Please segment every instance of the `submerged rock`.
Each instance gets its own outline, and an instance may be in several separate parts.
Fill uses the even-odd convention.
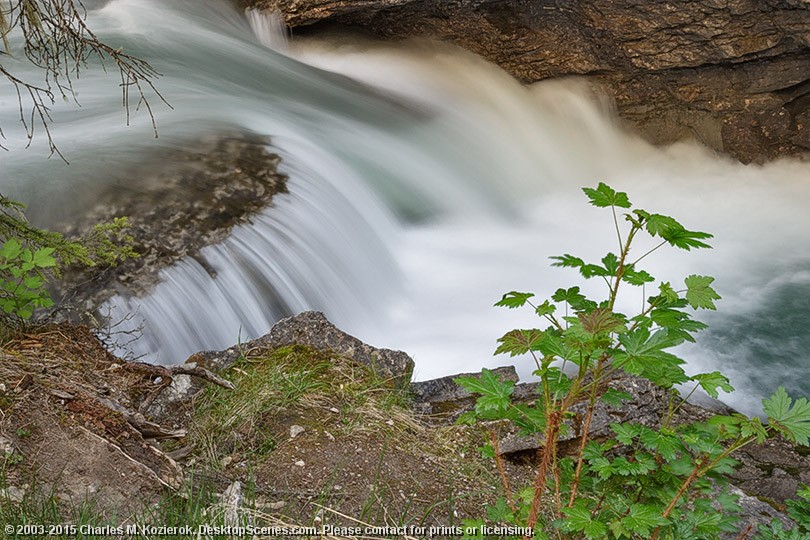
[[[125,261],[113,268],[72,270],[67,272],[60,285],[62,291],[70,291],[70,301],[81,300],[83,309],[93,311],[114,294],[141,294],[152,289],[158,282],[161,270],[187,257],[195,257],[208,270],[207,263],[198,256],[201,249],[224,240],[234,226],[246,222],[255,214],[270,205],[275,194],[286,192],[286,176],[276,171],[281,158],[269,150],[270,141],[267,137],[242,132],[222,134],[196,141],[190,141],[181,148],[164,149],[151,156],[148,162],[128,170],[114,172],[118,180],[107,189],[97,194],[93,205],[71,218],[71,224],[55,227],[69,234],[85,232],[98,223],[111,221],[115,217],[127,216],[132,226],[127,232],[134,238],[134,249],[140,256]]]

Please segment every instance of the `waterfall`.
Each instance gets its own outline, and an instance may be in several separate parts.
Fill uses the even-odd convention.
[[[11,151],[0,155],[2,192],[25,201],[38,224],[69,217],[92,205],[95,190],[122,180],[121,172],[149,163],[158,147],[182,146],[192,136],[217,133],[233,126],[269,136],[289,179],[289,194],[276,195],[274,205],[234,231],[226,241],[202,250],[205,265],[189,259],[161,271],[161,284],[142,298],[122,292],[101,309],[131,329],[142,327],[143,337],[117,351],[164,363],[180,362],[197,350],[223,348],[265,333],[277,318],[306,309],[321,309],[340,327],[375,345],[406,350],[416,359],[416,378],[428,378],[507,363],[513,359],[492,356],[496,338],[512,328],[539,324],[531,315],[491,307],[506,290],[530,290],[543,297],[576,278],[570,271],[548,268],[548,256],[569,252],[593,260],[614,246],[610,215],[588,206],[579,188],[603,181],[623,190],[641,207],[674,215],[690,228],[714,232],[714,249],[699,253],[667,252],[650,259],[648,267],[655,276],[675,281],[693,272],[716,276],[720,311],[703,316],[713,329],[682,351],[691,371],[722,369],[742,391],[728,400],[745,411],[756,411],[759,397],[779,384],[810,394],[810,324],[809,164],[785,159],[762,166],[742,166],[691,143],[657,149],[619,128],[609,104],[591,88],[579,81],[554,81],[525,87],[495,66],[450,46],[419,42],[384,46],[341,37],[288,43],[279,22],[237,12],[224,0],[113,0],[91,10],[88,23],[103,40],[150,61],[164,76],[157,84],[173,109],[154,101],[160,139],[154,140],[147,112],[138,110],[126,127],[114,79],[98,69],[86,71],[75,87],[80,106],[58,102],[53,111],[53,136],[71,164],[45,159],[48,150],[39,138],[28,149],[14,126],[18,98],[7,86],[0,87],[0,119]],[[620,307],[630,310],[641,304],[641,293],[623,296]]]

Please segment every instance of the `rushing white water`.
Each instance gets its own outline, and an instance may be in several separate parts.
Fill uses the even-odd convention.
[[[156,106],[160,140],[151,139],[149,118],[141,109],[126,128],[113,80],[97,70],[86,72],[76,89],[82,108],[60,103],[54,110],[53,135],[72,165],[45,159],[41,139],[25,151],[13,125],[17,96],[0,86],[0,121],[13,148],[0,157],[1,191],[25,200],[40,223],[68,216],[92,202],[93,192],[148,160],[156,146],[181,146],[189,137],[235,126],[270,136],[290,178],[289,193],[223,243],[202,252],[215,277],[192,259],[162,271],[162,283],[145,298],[119,296],[106,305],[115,320],[134,313],[128,324],[144,326],[144,335],[129,350],[160,362],[178,362],[199,349],[221,348],[265,332],[280,315],[305,309],[322,309],[335,323],[375,345],[405,349],[415,358],[420,379],[509,362],[491,355],[497,337],[510,328],[538,324],[529,314],[495,309],[491,304],[508,290],[529,290],[543,296],[576,278],[570,271],[549,268],[547,256],[568,252],[595,259],[616,246],[609,213],[588,207],[578,187],[605,181],[629,192],[633,201],[650,210],[671,213],[692,228],[715,232],[714,250],[698,253],[663,253],[649,260],[649,270],[662,279],[678,280],[692,272],[716,275],[721,311],[706,318],[714,329],[683,352],[692,370],[723,369],[741,390],[728,400],[746,411],[756,411],[759,397],[779,384],[810,393],[810,324],[809,164],[785,160],[760,167],[738,165],[691,144],[656,149],[617,128],[607,107],[584,86],[570,81],[523,87],[496,67],[451,47],[411,43],[395,48],[331,41],[288,44],[275,22],[234,12],[223,0],[114,0],[91,12],[89,22],[104,40],[148,59],[165,76],[158,85],[174,109]],[[642,302],[641,291],[621,299],[629,310]]]

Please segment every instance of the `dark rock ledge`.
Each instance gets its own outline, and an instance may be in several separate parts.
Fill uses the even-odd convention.
[[[280,12],[295,35],[307,35],[339,27],[349,27],[376,38],[393,39],[424,37],[454,43],[495,63],[526,84],[555,77],[582,76],[608,91],[614,97],[619,114],[630,127],[654,143],[668,143],[683,139],[694,139],[745,162],[764,161],[780,156],[805,154],[810,147],[810,5],[804,0],[704,0],[688,1],[646,0],[451,0],[237,0],[241,5]]]
[[[234,226],[250,221],[251,217],[272,204],[274,195],[286,192],[287,177],[276,170],[281,158],[269,150],[270,138],[241,131],[222,131],[212,136],[186,142],[184,146],[162,149],[150,155],[149,160],[116,174],[117,181],[96,196],[92,207],[71,218],[71,223],[55,227],[69,235],[86,231],[98,223],[111,221],[114,217],[127,216],[132,226],[128,231],[134,238],[134,249],[140,255],[112,268],[68,271],[59,284],[61,294],[66,294],[66,302],[81,302],[81,310],[92,312],[106,300],[116,294],[142,294],[151,290],[157,283],[159,271],[187,257],[195,257],[205,266],[205,262],[198,256],[201,248],[224,241]]]

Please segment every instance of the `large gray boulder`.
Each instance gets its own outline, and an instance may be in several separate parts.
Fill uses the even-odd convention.
[[[332,352],[373,368],[378,375],[391,380],[394,386],[403,387],[409,384],[414,365],[413,361],[405,352],[373,347],[339,329],[329,321],[323,313],[315,311],[306,311],[295,316],[283,319],[274,325],[268,334],[257,339],[222,351],[207,351],[194,355],[189,359],[193,361],[201,357],[206,365],[221,370],[233,363],[239,356],[242,350],[271,350],[290,345],[303,345],[319,351]]]

